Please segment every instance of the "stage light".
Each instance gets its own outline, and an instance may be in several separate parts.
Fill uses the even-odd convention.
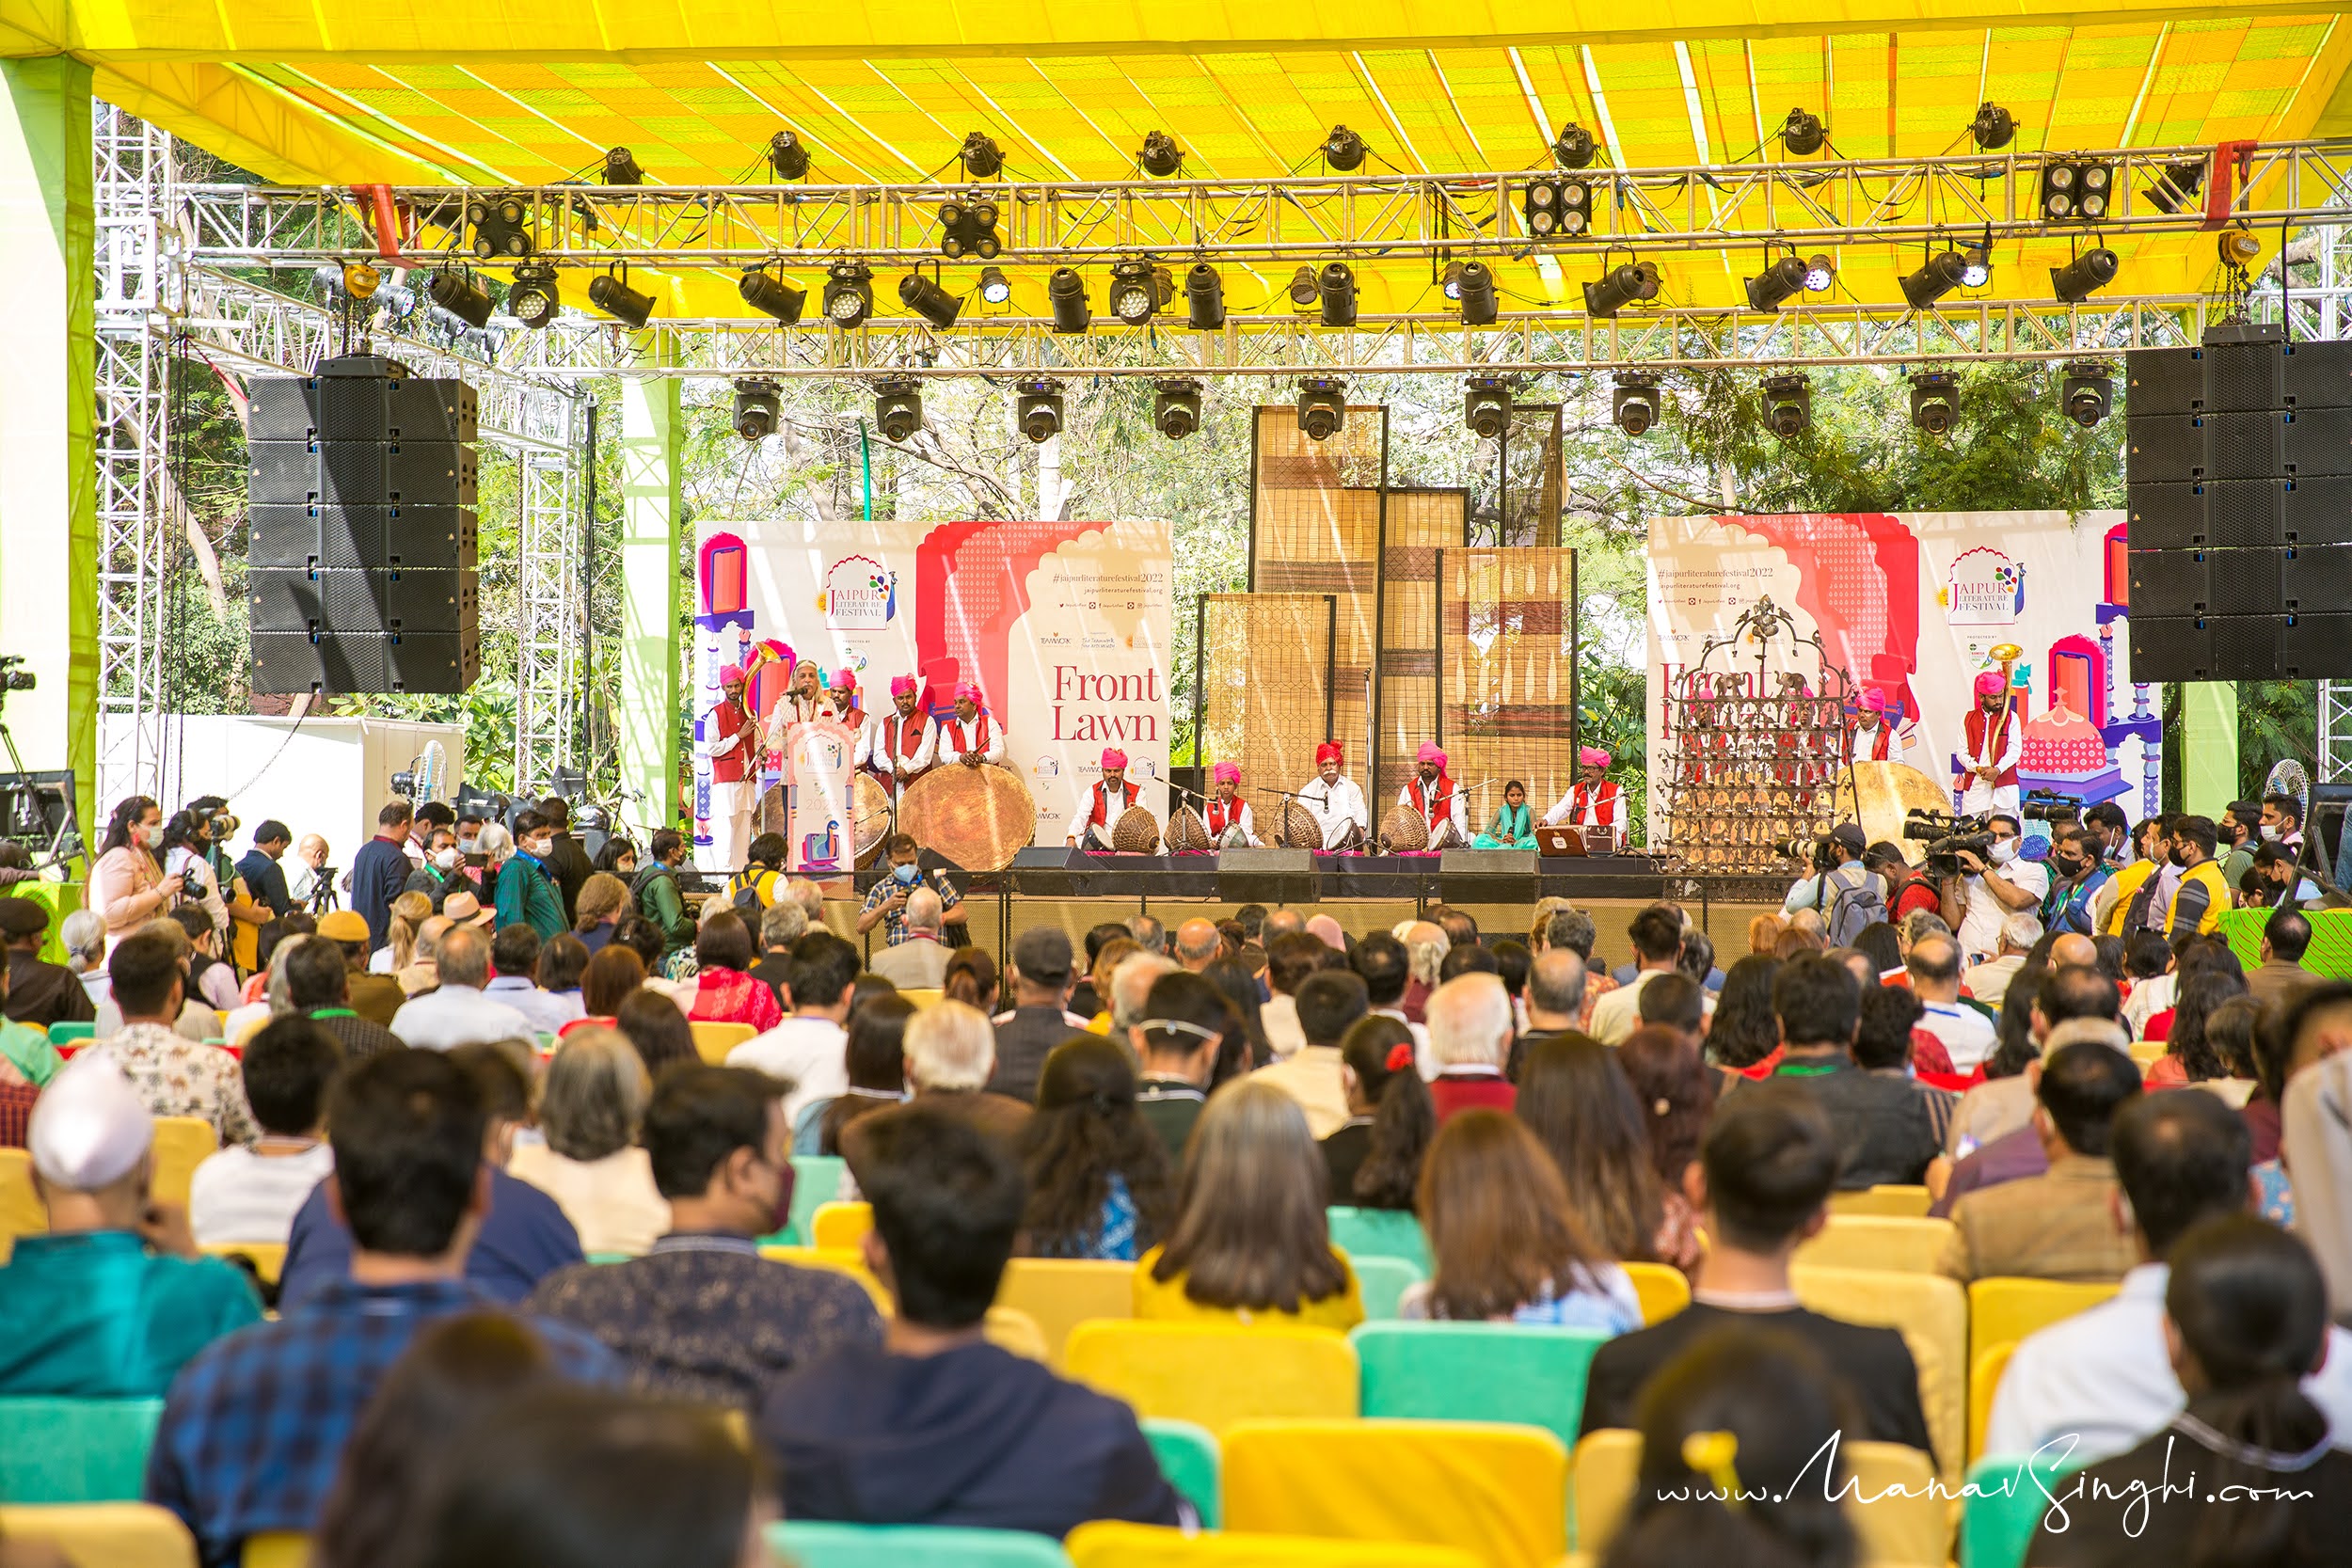
[[[1958,420],[1958,377],[1951,372],[1929,371],[1916,372],[1909,377],[1911,419],[1915,426],[1927,435],[1940,436],[1948,433]]]
[[[645,175],[628,147],[616,146],[608,150],[604,156],[602,181],[606,186],[635,186],[644,184]]]
[[[844,258],[831,263],[821,296],[822,309],[826,319],[834,325],[846,330],[862,326],[870,315],[873,306],[870,268],[863,261]]]
[[[382,276],[378,270],[365,261],[352,261],[344,264],[340,271],[341,282],[344,292],[353,299],[363,302],[372,298],[381,285]]]
[[[1352,271],[1344,262],[1333,261],[1323,269],[1319,281],[1322,325],[1333,327],[1350,327],[1356,324],[1358,312],[1355,281]]]
[[[1001,149],[993,138],[980,132],[976,131],[967,135],[958,153],[967,178],[974,180],[986,180],[993,178],[1001,172],[1004,160]]]
[[[623,277],[608,273],[592,278],[586,293],[592,306],[633,327],[644,327],[656,303],[652,296],[630,288]]]
[[[1195,264],[1188,272],[1185,284],[1189,313],[1189,325],[1196,331],[1220,330],[1226,325],[1226,312],[1220,275],[1206,262]]]
[[[806,296],[804,291],[759,270],[744,272],[738,287],[742,299],[755,309],[786,325],[796,324],[803,316]]]
[[[1807,273],[1806,262],[1791,254],[1768,266],[1762,274],[1746,280],[1745,291],[1752,310],[1767,313],[1774,312],[1781,304],[1802,293],[1804,289]]]
[[[475,230],[471,248],[476,256],[485,259],[530,256],[535,248],[528,229],[529,206],[521,198],[511,194],[469,199],[466,209],[466,218]]]
[[[1073,269],[1065,267],[1055,270],[1049,278],[1048,294],[1056,333],[1069,335],[1085,333],[1090,325],[1091,314],[1082,277]]]
[[[943,255],[952,260],[970,256],[992,261],[1002,252],[996,230],[1000,212],[994,202],[984,200],[943,202],[939,214],[942,230],[939,247]]]
[[[434,274],[427,288],[433,302],[476,329],[485,328],[492,312],[491,297],[469,277],[453,271],[443,270]]]
[[[2225,231],[2218,238],[2217,247],[2218,257],[2223,265],[2242,270],[2249,269],[2261,256],[2261,244],[2258,236],[2244,228]]]
[[[895,443],[902,443],[919,429],[924,420],[919,380],[909,375],[881,378],[874,385],[876,426],[884,438]]]
[[[1297,420],[1302,433],[1314,442],[1327,440],[1343,427],[1345,416],[1345,381],[1329,375],[1302,377],[1297,385]]]
[[[1593,162],[1597,149],[1594,136],[1581,125],[1571,122],[1564,125],[1555,138],[1551,149],[1554,159],[1564,168],[1580,169],[1587,166]]]
[[[1657,422],[1661,407],[1660,380],[1656,372],[1628,370],[1613,373],[1612,420],[1626,436],[1640,437]]]
[[[768,147],[767,157],[771,168],[780,180],[800,180],[806,175],[810,163],[808,150],[793,131],[787,129],[773,134]]]
[[[917,273],[911,273],[902,278],[898,287],[898,293],[901,303],[923,317],[936,329],[944,331],[954,327],[962,302],[949,293],[937,282]]]
[[[1114,317],[1127,325],[1144,325],[1172,299],[1173,286],[1168,273],[1147,258],[1136,258],[1113,263],[1107,303]]]
[[[1989,244],[1971,247],[1963,253],[1962,287],[1969,289],[1982,288],[1989,283],[1992,268]]]
[[[1905,277],[1899,286],[1908,305],[1914,310],[1925,310],[1935,301],[1963,283],[1967,268],[1965,259],[1958,250],[1948,250],[1931,258],[1921,268]]]
[[[1016,419],[1022,432],[1032,443],[1042,443],[1061,432],[1064,409],[1061,382],[1051,378],[1032,378],[1016,383]]]
[[[1988,151],[1996,150],[2010,144],[2015,135],[2016,123],[2010,111],[1987,100],[1980,104],[1969,126],[1971,135],[1979,150]]]
[[[1836,281],[1836,268],[1834,261],[1828,254],[1815,254],[1805,262],[1804,288],[1808,293],[1826,293]]]
[[[1350,172],[1360,166],[1367,155],[1368,149],[1361,136],[1343,124],[1336,124],[1325,139],[1321,149],[1325,161],[1331,169],[1341,172]]]
[[[2046,222],[2097,222],[2106,217],[2112,194],[2113,166],[2106,162],[2059,157],[2044,163],[2041,182],[2041,214]]]
[[[1164,178],[1176,174],[1182,167],[1184,153],[1171,136],[1163,131],[1154,130],[1146,134],[1138,157],[1139,165],[1146,173],[1154,177]]]
[[[977,292],[983,302],[990,305],[1002,305],[1009,302],[1010,294],[1010,284],[1005,273],[997,267],[992,266],[983,269]]]
[[[1491,272],[1485,263],[1475,260],[1451,264],[1446,275],[1446,292],[1449,297],[1457,300],[1459,320],[1465,326],[1492,325],[1498,317],[1497,293]]]
[[[1581,180],[1534,180],[1528,182],[1522,193],[1521,207],[1527,232],[1533,238],[1545,239],[1580,234],[1589,227],[1591,204],[1590,183]]]
[[[1778,134],[1788,152],[1797,156],[1806,156],[1820,150],[1827,141],[1827,128],[1816,114],[1801,108],[1791,108]]]
[[[524,262],[516,266],[507,298],[508,312],[529,329],[544,329],[560,310],[560,295],[555,266],[547,262]]]
[[[1198,430],[1201,413],[1201,382],[1189,377],[1169,377],[1156,380],[1153,422],[1160,434],[1171,439],[1182,439]]]
[[[2061,394],[2062,404],[2068,418],[2086,429],[2093,427],[2110,411],[2114,365],[2109,361],[2095,358],[2071,361],[2066,364]]]
[[[1661,290],[1661,277],[1655,264],[1645,261],[1620,265],[1605,273],[1601,278],[1582,285],[1588,315],[1605,319],[1613,318],[1625,305],[1653,300]]]
[[[1320,293],[1314,269],[1302,263],[1295,271],[1288,286],[1288,293],[1294,307],[1301,309],[1313,308],[1319,303]]]
[[[1809,428],[1811,421],[1809,377],[1802,372],[1786,372],[1764,376],[1761,388],[1766,427],[1782,441],[1792,440]]]
[[[2120,269],[2119,257],[2110,249],[2100,247],[2077,255],[2065,267],[2049,269],[2054,296],[2063,303],[2077,304],[2114,279]]]
[[[2201,190],[2206,169],[2205,162],[2201,159],[2165,165],[2155,183],[2146,188],[2143,194],[2159,212],[2168,214],[2175,214],[2197,199]]]
[[[1508,427],[1511,412],[1511,398],[1504,379],[1499,375],[1472,374],[1465,382],[1465,422],[1470,433],[1483,439],[1500,439]]]
[[[774,381],[762,378],[747,378],[735,382],[734,430],[746,442],[755,442],[774,433],[779,416],[778,388]]]

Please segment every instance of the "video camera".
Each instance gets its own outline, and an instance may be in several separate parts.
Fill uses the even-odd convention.
[[[35,689],[37,686],[37,674],[21,667],[25,663],[25,656],[0,655],[0,691]]]
[[[2085,804],[2082,797],[2060,794],[2051,789],[2040,788],[2027,792],[2023,801],[2021,816],[2026,821],[2042,821],[2057,824],[2072,824],[2080,822]]]
[[[1961,816],[1914,807],[1908,814],[1902,832],[1905,840],[1925,841],[1925,863],[1931,873],[1940,878],[1965,876],[1958,857],[1963,852],[1971,853],[1989,867],[1994,838],[1987,816]]]

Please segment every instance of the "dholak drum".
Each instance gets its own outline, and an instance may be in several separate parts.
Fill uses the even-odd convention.
[[[1112,843],[1114,851],[1122,854],[1152,855],[1160,843],[1160,828],[1156,817],[1146,808],[1136,804],[1126,809],[1113,825]]]
[[[928,773],[908,787],[899,803],[898,828],[960,867],[975,873],[1003,870],[1035,838],[1035,801],[1025,783],[1013,771],[995,766],[966,767],[955,764]]]
[[[1313,815],[1297,800],[1289,800],[1284,803],[1280,834],[1280,843],[1282,847],[1319,850],[1324,847],[1324,835]]]
[[[861,770],[855,775],[850,806],[853,818],[852,831],[856,865],[864,867],[873,863],[891,831],[891,806],[887,791],[879,780],[868,772]]]
[[[1427,823],[1419,813],[1400,803],[1391,810],[1380,832],[1379,842],[1383,848],[1392,853],[1417,852],[1427,849],[1429,836]]]
[[[1171,854],[1202,851],[1213,847],[1205,823],[1189,805],[1180,805],[1168,820],[1165,835],[1168,849]]]

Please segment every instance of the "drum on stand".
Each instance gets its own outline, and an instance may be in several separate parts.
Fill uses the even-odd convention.
[[[1410,807],[1401,803],[1392,809],[1381,829],[1378,841],[1382,848],[1391,853],[1420,852],[1428,848],[1429,833],[1426,820]]]
[[[1324,847],[1324,834],[1313,815],[1299,801],[1294,800],[1283,802],[1279,843],[1281,847],[1321,850]]]
[[[861,868],[873,864],[892,830],[892,808],[887,790],[870,772],[861,769],[855,774],[850,805],[852,817],[851,835],[854,847],[854,863]]]
[[[1188,804],[1179,806],[1168,820],[1165,834],[1167,847],[1171,854],[1202,851],[1214,847],[1206,825],[1200,816]]]
[[[1151,855],[1157,849],[1161,838],[1159,821],[1148,809],[1138,804],[1127,808],[1113,826],[1112,844],[1114,852],[1123,854]]]
[[[1026,784],[1016,774],[1001,767],[948,765],[925,775],[907,787],[898,807],[899,829],[956,865],[972,872],[995,872],[1010,865],[1016,854],[1035,840],[1036,805]]]

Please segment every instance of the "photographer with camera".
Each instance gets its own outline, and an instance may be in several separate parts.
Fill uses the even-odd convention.
[[[2100,836],[2089,829],[2059,826],[2053,831],[2048,865],[2055,878],[2041,909],[2043,927],[2053,933],[2096,935],[2097,924],[2093,911],[2095,899],[2112,875],[2104,862]]]
[[[1910,866],[1899,846],[1892,842],[1883,840],[1868,847],[1862,860],[1866,867],[1879,875],[1885,886],[1886,920],[1900,932],[1911,914],[1921,911],[1941,915],[1942,902],[1940,891],[1932,879]]]
[[[1971,963],[1983,962],[1998,954],[2003,922],[2013,912],[2036,912],[2049,891],[2049,875],[2045,865],[2021,856],[2021,823],[2016,816],[2000,812],[1984,818],[1984,831],[1953,847],[1951,863],[1955,870],[1942,875],[1943,917],[1956,930],[1964,958]],[[1956,826],[1963,835],[1969,824],[1964,819]]]
[[[1867,839],[1858,824],[1843,822],[1812,844],[1813,876],[1798,880],[1784,902],[1784,912],[1793,914],[1802,909],[1814,909],[1821,914],[1828,942],[1833,946],[1847,946],[1864,927],[1887,917],[1884,885],[1879,875],[1865,864]],[[1793,839],[1780,847],[1793,856],[1800,846]]]

